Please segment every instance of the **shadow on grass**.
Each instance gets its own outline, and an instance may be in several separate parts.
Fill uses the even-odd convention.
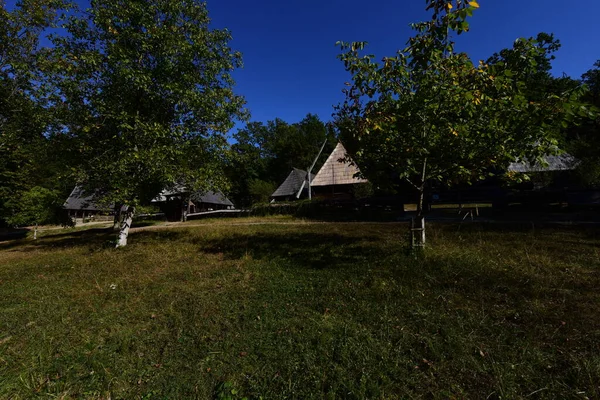
[[[240,259],[248,255],[256,259],[285,259],[303,267],[317,269],[332,269],[351,266],[369,259],[375,259],[384,255],[385,251],[378,243],[382,238],[374,236],[355,236],[327,233],[287,232],[283,234],[261,232],[253,235],[243,234],[236,234],[223,238],[204,241],[200,242],[201,250],[210,253],[221,254],[230,259]]]
[[[82,230],[69,231],[53,234],[48,232],[36,240],[30,239],[18,239],[0,243],[0,251],[5,250],[18,250],[26,251],[32,248],[64,248],[87,247],[91,249],[109,248],[115,246],[118,232],[114,231],[111,226],[107,228],[93,228]],[[165,240],[174,241],[186,239],[186,235],[176,230],[157,230],[153,231],[130,232],[129,237],[129,242],[131,245],[142,244],[158,240],[164,241]],[[156,225],[152,223],[133,226],[135,228]]]
[[[499,221],[495,222],[479,221],[462,221],[447,223],[440,223],[437,221],[433,221],[436,230],[451,234],[452,232],[463,233],[498,233],[502,234],[521,233],[542,234],[546,235],[558,232],[575,234],[577,236],[586,237],[591,239],[600,238],[600,225],[587,225],[551,222],[547,221],[513,221],[507,222]]]
[[[143,227],[154,226],[162,223],[165,221],[151,220],[140,220],[138,221],[134,220],[131,226],[133,228],[138,228]]]
[[[64,248],[84,246],[106,247],[108,242],[116,236],[112,228],[94,228],[90,229],[69,232],[65,232],[57,234],[48,234],[41,237],[36,240],[16,240],[4,243],[0,243],[0,250],[6,250],[23,248],[23,251],[32,247],[45,248]]]
[[[1,229],[0,232],[0,242],[4,241],[15,240],[25,239],[30,230],[22,228],[17,228],[19,229]]]

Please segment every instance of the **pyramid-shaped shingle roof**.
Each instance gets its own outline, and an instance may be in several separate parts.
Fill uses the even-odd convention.
[[[352,184],[363,183],[367,183],[367,180],[354,177],[356,173],[360,172],[358,168],[349,162],[343,162],[339,160],[346,157],[346,150],[342,144],[338,142],[337,145],[315,177],[311,184],[314,187],[323,186]]]

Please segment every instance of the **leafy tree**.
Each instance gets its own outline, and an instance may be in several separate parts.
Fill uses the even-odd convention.
[[[38,225],[49,224],[73,225],[71,220],[65,213],[59,212],[61,211],[64,200],[60,192],[41,187],[35,186],[13,198],[8,200],[8,205],[12,212],[8,220],[9,224],[15,226],[23,226],[34,225],[34,239],[37,239],[37,233]]]
[[[597,60],[593,66],[593,68],[584,73],[582,77],[583,82],[588,86],[589,92],[586,97],[588,101],[595,105],[600,104],[600,60]]]
[[[8,11],[4,2],[0,2],[0,224],[7,223],[13,212],[7,203],[18,198],[20,194],[39,184],[50,189],[55,189],[60,186],[60,181],[57,177],[60,163],[51,154],[52,144],[48,135],[48,127],[53,123],[53,115],[47,107],[45,93],[47,93],[43,71],[47,55],[40,45],[41,34],[48,28],[55,27],[61,15],[61,10],[67,6],[63,1],[51,0],[28,0],[18,2],[12,10]]]
[[[244,129],[240,129],[233,136],[236,141],[231,147],[231,155],[227,170],[227,174],[232,184],[232,190],[231,194],[234,201],[238,206],[246,206],[250,205],[254,202],[250,190],[251,181],[262,180],[266,183],[269,178],[268,173],[268,161],[271,157],[265,145],[269,133],[267,128],[262,122],[250,122]]]
[[[233,120],[246,118],[243,98],[234,93],[231,72],[242,65],[240,53],[232,51],[228,44],[232,37],[228,30],[210,29],[206,4],[197,0],[183,1],[171,0],[127,1],[93,0],[90,9],[73,17],[66,26],[67,36],[54,36],[55,53],[53,82],[57,90],[54,100],[56,107],[61,110],[66,125],[62,130],[68,153],[82,185],[90,192],[100,191],[106,199],[128,212],[121,229],[120,244],[126,243],[127,232],[135,205],[148,203],[161,190],[170,185],[183,184],[192,189],[201,187],[209,189],[224,183],[222,167],[226,145],[225,133],[233,126]]]
[[[556,77],[551,74],[552,66],[552,61],[556,58],[554,54],[560,49],[561,45],[560,41],[555,38],[553,34],[545,33],[540,33],[534,38],[529,38],[528,42],[538,50],[533,56],[533,60],[528,60],[522,56],[522,53],[517,46],[508,49],[504,49],[489,58],[486,63],[492,65],[499,64],[512,71],[521,71],[520,78],[525,86],[524,91],[527,101],[534,102],[542,101],[549,96],[554,95],[562,95],[563,93],[575,90],[580,86],[580,82],[567,76]],[[528,62],[532,64],[530,68],[525,67]]]
[[[260,122],[251,122],[245,128],[240,130],[233,136],[236,142],[232,145],[233,159],[229,171],[235,192],[234,197],[239,204],[248,205],[256,201],[256,196],[251,195],[250,184],[257,181],[269,183],[273,190],[283,181],[294,167],[304,169],[308,168],[313,162],[325,139],[327,143],[322,156],[318,161],[315,170],[319,168],[335,146],[336,140],[333,131],[315,115],[309,114],[299,122],[291,124],[280,119],[269,121],[265,124]],[[261,184],[262,189],[266,190],[267,184]]]
[[[320,167],[327,155],[335,146],[335,139],[327,127],[316,115],[308,114],[306,117],[297,123],[290,125],[278,120],[271,124],[276,139],[273,143],[273,152],[275,157],[271,160],[270,167],[273,172],[273,177],[278,184],[284,179],[294,167],[306,170],[313,162],[321,147],[324,141],[328,141],[328,146],[324,151],[325,157],[320,159],[316,168]]]
[[[568,150],[579,162],[576,172],[576,176],[578,183],[584,187],[600,187],[600,118],[597,113],[595,118],[587,119],[579,125],[570,125],[567,130],[567,145]],[[593,68],[582,75],[581,82],[587,86],[590,90],[583,96],[583,100],[589,103],[592,108],[597,112],[600,107],[600,60],[594,64]]]
[[[455,51],[451,33],[461,34],[469,30],[468,19],[479,6],[475,1],[428,0],[428,8],[433,14],[429,21],[413,24],[416,33],[394,57],[385,57],[381,63],[376,62],[373,55],[362,55],[365,43],[341,43],[342,53],[339,57],[352,77],[352,82],[345,91],[346,99],[337,109],[337,125],[354,159],[361,167],[361,171],[375,183],[390,173],[410,183],[418,194],[417,225],[421,230],[420,245],[425,245],[425,231],[423,205],[424,194],[430,184],[447,184],[477,180],[494,170],[502,169],[516,159],[539,160],[546,154],[557,152],[561,122],[577,108],[588,111],[576,101],[582,92],[579,88],[559,94],[543,92],[537,93],[535,100],[530,99],[531,91],[527,86],[527,78],[539,71],[538,61],[545,59],[550,48],[532,39],[518,39],[510,51],[502,53],[491,63],[474,64],[467,54]],[[518,56],[518,68],[505,59]]]
[[[276,189],[275,183],[263,181],[259,179],[255,179],[249,182],[249,193],[251,197],[253,203],[264,203],[268,202],[271,195]]]

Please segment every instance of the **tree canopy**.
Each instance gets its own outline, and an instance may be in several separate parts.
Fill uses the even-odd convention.
[[[90,9],[71,18],[66,25],[67,34],[54,37],[54,66],[53,83],[57,90],[53,104],[61,111],[65,127],[58,133],[65,133],[70,158],[82,185],[90,191],[100,190],[115,203],[139,204],[149,202],[161,189],[174,184],[209,187],[224,181],[221,173],[224,150],[227,146],[225,135],[237,119],[245,119],[244,98],[234,93],[231,72],[242,65],[241,54],[229,48],[231,33],[225,29],[211,29],[205,3],[198,1],[151,0],[116,1],[93,0]]]
[[[576,170],[575,182],[582,187],[589,187],[596,188],[600,187],[600,117],[597,113],[595,118],[585,119],[580,125],[570,124],[566,130],[567,150],[577,159],[579,163]],[[583,100],[587,102],[597,112],[600,108],[600,60],[594,64],[592,68],[582,75],[581,81],[590,90],[583,96]]]
[[[583,91],[578,87],[558,93],[554,91],[534,91],[528,84],[531,76],[545,71],[547,67],[543,62],[554,49],[550,38],[516,40],[512,48],[498,53],[488,62],[473,62],[466,53],[457,52],[451,34],[463,34],[469,30],[468,20],[479,7],[478,2],[429,0],[428,8],[432,13],[431,20],[411,25],[416,33],[396,55],[376,62],[373,55],[363,55],[365,42],[340,44],[343,51],[340,57],[353,80],[345,91],[346,99],[337,110],[337,125],[361,171],[376,183],[391,174],[410,183],[419,193],[418,215],[422,219],[423,194],[427,186],[435,182],[445,184],[483,179],[484,175],[504,168],[514,160],[542,160],[544,155],[558,153],[561,123],[577,111],[587,114],[589,110],[578,101]]]
[[[61,0],[30,0],[18,2],[10,12],[4,4],[0,2],[0,226],[4,223],[16,224],[15,216],[20,210],[18,205],[28,197],[31,189],[37,186],[42,186],[49,190],[56,190],[62,194],[62,182],[57,175],[61,168],[60,162],[54,157],[52,144],[47,134],[54,121],[54,113],[47,107],[46,96],[48,91],[45,78],[45,66],[47,62],[47,52],[40,45],[40,37],[45,30],[56,26],[65,5]]]

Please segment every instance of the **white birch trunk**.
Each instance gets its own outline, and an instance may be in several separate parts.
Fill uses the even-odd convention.
[[[135,207],[123,206],[121,214],[124,212],[119,234],[118,240],[115,248],[123,247],[127,245],[127,241],[129,230],[131,226],[133,217],[135,211]]]
[[[426,178],[427,158],[424,159],[420,184],[418,188],[419,192],[419,197],[417,207],[417,214],[415,223],[416,237],[416,247],[424,248],[426,241],[425,225],[424,208],[424,196],[425,192]]]

